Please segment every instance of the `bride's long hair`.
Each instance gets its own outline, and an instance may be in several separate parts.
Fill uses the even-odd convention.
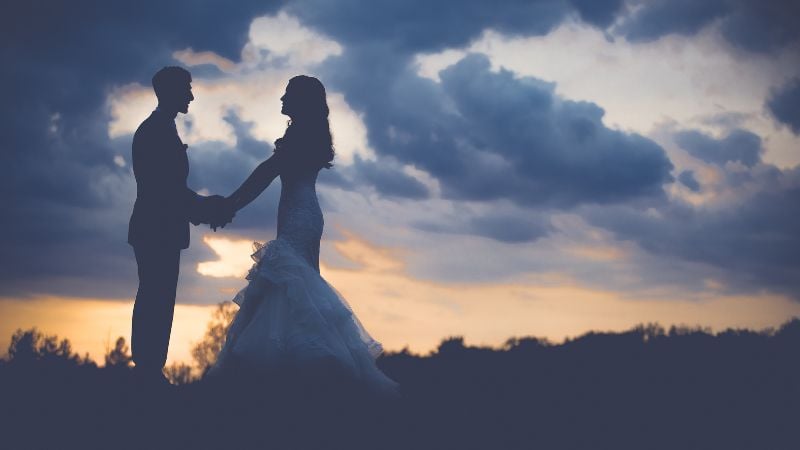
[[[292,77],[287,86],[287,95],[291,90],[293,104],[297,109],[293,111],[291,119],[283,136],[275,141],[275,153],[280,155],[294,169],[317,169],[333,167],[331,162],[334,158],[334,151],[328,118],[329,114],[325,89],[322,83],[316,78],[304,75]]]

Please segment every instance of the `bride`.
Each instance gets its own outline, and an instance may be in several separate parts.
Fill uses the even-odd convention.
[[[239,210],[255,199],[276,177],[280,177],[282,186],[277,219],[277,238],[264,245],[256,244],[256,251],[252,256],[255,262],[247,277],[248,285],[238,293],[234,300],[240,307],[230,328],[225,343],[210,373],[223,373],[234,366],[262,370],[286,369],[303,371],[327,368],[377,393],[395,395],[399,386],[376,367],[375,360],[382,351],[382,346],[369,335],[341,295],[321,277],[319,270],[320,241],[323,229],[323,217],[318,201],[315,186],[318,173],[323,168],[331,168],[334,154],[328,120],[329,111],[324,87],[317,78],[301,75],[290,80],[282,97],[282,113],[291,119],[283,137],[276,140],[274,154],[259,165],[238,189],[225,200],[229,211]]]

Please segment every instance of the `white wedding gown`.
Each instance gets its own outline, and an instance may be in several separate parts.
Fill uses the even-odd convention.
[[[382,351],[382,346],[368,334],[342,296],[322,278],[319,272],[319,257],[320,241],[323,229],[323,219],[315,188],[317,171],[300,176],[281,176],[282,187],[278,213],[277,238],[264,245],[255,244],[256,250],[252,257],[255,263],[247,276],[248,284],[233,300],[240,306],[212,372],[223,372],[231,357],[256,369],[295,368],[300,370],[321,361],[332,362],[358,383],[373,392],[395,396],[399,386],[379,370],[374,361]]]

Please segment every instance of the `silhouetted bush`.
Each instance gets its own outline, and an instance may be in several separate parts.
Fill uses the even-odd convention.
[[[132,358],[124,337],[118,337],[116,341],[113,349],[109,349],[105,357],[105,367],[110,368],[129,368],[132,362]]]
[[[202,340],[193,346],[191,352],[197,372],[202,375],[206,373],[211,366],[215,363],[217,356],[224,344],[227,333],[239,307],[232,302],[223,302],[218,304],[216,309],[213,313]]]
[[[185,363],[177,362],[169,365],[164,368],[164,374],[171,383],[175,385],[182,385],[187,384],[195,380],[191,366]]]

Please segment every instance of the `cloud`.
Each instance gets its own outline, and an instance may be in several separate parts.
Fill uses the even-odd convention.
[[[545,34],[568,16],[571,10],[568,3],[558,0],[522,1],[506,2],[500,6],[477,0],[432,3],[422,0],[415,0],[399,2],[388,0],[371,1],[349,0],[334,2],[323,0],[307,0],[288,3],[286,8],[289,13],[300,18],[302,22],[333,38],[347,48],[377,44],[389,48],[396,55],[406,55],[418,52],[430,52],[445,48],[462,46],[477,36],[486,28],[493,28],[514,34]]]
[[[253,263],[250,254],[254,253],[253,244],[250,240],[234,240],[220,236],[207,236],[203,237],[203,242],[207,244],[218,256],[216,260],[200,262],[197,266],[197,272],[202,275],[221,278],[228,277],[232,277],[242,279],[246,276]]]
[[[673,165],[663,148],[651,139],[608,123],[602,100],[564,91],[547,76],[526,77],[490,64],[485,56],[459,54],[435,80],[419,76],[415,62],[418,55],[467,46],[490,29],[505,36],[540,36],[577,17],[594,27],[609,27],[621,9],[620,1],[546,0],[514,3],[459,2],[457,14],[449,3],[296,1],[281,12],[251,23],[258,14],[278,11],[279,5],[241,3],[200,8],[187,2],[162,5],[114,6],[79,1],[66,7],[53,1],[54,14],[45,16],[32,9],[4,16],[3,38],[15,44],[0,49],[4,61],[15,61],[14,70],[3,71],[0,81],[13,88],[5,102],[3,135],[11,136],[0,151],[2,199],[8,207],[0,221],[2,227],[0,293],[30,293],[34,290],[129,298],[135,288],[135,264],[124,238],[135,188],[129,169],[130,133],[153,105],[148,82],[153,71],[176,60],[192,65],[201,99],[214,99],[178,124],[190,145],[191,187],[226,194],[232,191],[271,150],[271,143],[286,124],[270,101],[289,71],[308,70],[322,79],[328,89],[337,154],[336,167],[320,174],[320,196],[328,224],[363,222],[364,233],[383,233],[381,242],[396,242],[410,254],[409,272],[424,278],[450,277],[471,282],[504,280],[522,274],[567,273],[600,287],[610,278],[634,278],[619,261],[618,242],[599,242],[594,246],[570,241],[551,220],[561,210],[592,210],[592,218],[623,240],[636,241],[667,268],[695,260],[730,274],[753,274],[733,280],[752,289],[770,285],[769,273],[783,281],[776,259],[782,251],[752,250],[762,228],[750,227],[731,212],[702,212],[669,201],[663,187],[672,182]],[[208,228],[193,228],[193,246],[183,255],[182,298],[201,303],[230,298],[221,291],[242,283],[204,277],[195,271],[197,264],[216,257],[202,242]],[[237,240],[264,240],[273,237],[279,190],[274,185],[226,227],[224,236]],[[793,198],[758,177],[759,159],[742,173],[764,190],[763,214],[773,214]],[[684,247],[695,233],[712,235],[704,256]],[[751,222],[761,224],[752,191],[741,203]],[[768,227],[769,235],[791,248],[791,234],[781,226]],[[714,227],[724,227],[729,219],[738,227],[725,239],[713,235]],[[449,256],[466,250],[489,256],[478,262]],[[440,226],[438,234],[418,232],[422,217]],[[746,267],[730,267],[737,251],[751,259]],[[674,248],[647,247],[664,235]],[[703,135],[702,143],[719,147],[726,140]],[[617,209],[631,223],[621,223],[606,216]],[[602,266],[576,264],[576,257],[602,261]],[[669,279],[659,270],[660,282],[682,281],[680,273]],[[784,280],[778,287],[793,293],[791,283]],[[326,227],[326,238],[336,233],[336,225]],[[697,153],[713,159],[717,153],[702,150]],[[134,95],[115,91],[126,85]],[[114,113],[137,109],[126,117]]]
[[[635,241],[643,250],[665,259],[705,265],[700,271],[715,273],[723,279],[727,290],[740,293],[777,292],[800,299],[800,239],[797,232],[800,227],[800,169],[781,171],[772,167],[767,171],[753,171],[750,175],[759,188],[748,194],[743,192],[729,204],[695,207],[676,201],[655,210],[642,210],[623,205],[604,208],[586,207],[583,215],[591,224],[612,231],[618,239]]]
[[[336,61],[327,71],[355,108],[364,110],[371,145],[378,154],[396,159],[426,172],[438,181],[446,199],[483,201],[509,199],[521,205],[547,205],[565,207],[588,202],[611,203],[640,198],[657,198],[663,194],[662,185],[671,182],[672,165],[661,147],[644,137],[607,128],[603,123],[603,109],[592,103],[567,100],[555,95],[554,85],[531,77],[518,78],[508,71],[493,72],[485,55],[471,54],[440,73],[441,83],[419,77],[409,65],[389,69],[384,73],[352,71],[366,55],[356,52]]]
[[[460,210],[453,215],[442,214],[436,219],[426,219],[418,220],[411,225],[415,228],[425,232],[471,235],[478,236],[504,243],[517,244],[530,243],[546,236],[555,231],[555,227],[550,222],[549,215],[541,211],[534,211],[517,208],[505,208],[499,204],[491,207],[480,207],[475,211],[466,211]]]
[[[623,4],[623,0],[570,0],[572,4],[578,12],[582,20],[599,28],[605,28],[613,23]]]
[[[693,192],[699,192],[701,187],[699,183],[696,179],[692,170],[684,170],[679,174],[678,179],[679,182],[688,188]]]
[[[788,126],[795,135],[800,135],[800,77],[795,77],[779,88],[775,89],[771,92],[766,104],[767,108],[776,120]]]
[[[219,71],[226,72],[230,72],[236,67],[234,62],[215,53],[210,51],[195,52],[190,47],[173,53],[173,58],[187,66],[193,66],[210,65],[216,67]]]
[[[248,156],[256,160],[261,161],[269,158],[274,149],[272,144],[254,138],[252,133],[255,123],[251,121],[245,121],[241,119],[235,109],[230,109],[222,119],[231,126],[234,132],[236,139],[236,149],[243,152]]]
[[[800,15],[800,3],[781,0],[738,0],[730,2],[731,9],[722,25],[722,32],[724,37],[735,46],[749,51],[766,53],[776,50],[786,45],[797,42],[800,37],[800,30],[797,26],[796,18]]]
[[[517,243],[533,241],[548,234],[552,229],[549,223],[544,220],[520,220],[519,218],[497,215],[491,215],[472,218],[469,224],[472,231],[479,235],[487,236],[502,242],[513,243]]]
[[[640,3],[639,8],[633,8],[629,14],[622,17],[619,25],[614,28],[613,33],[632,41],[643,42],[653,41],[669,34],[694,35],[702,29],[716,21],[720,22],[722,35],[732,46],[748,51],[762,53],[772,52],[796,41],[800,36],[800,30],[796,25],[795,19],[800,12],[800,4],[778,0],[707,0],[698,2],[689,0],[655,0]]]
[[[423,199],[429,197],[429,192],[425,185],[416,179],[404,173],[398,168],[391,166],[388,158],[379,162],[364,160],[356,155],[354,162],[353,167],[358,177],[362,178],[371,185],[381,194],[388,197],[395,197],[413,199]]]
[[[668,34],[676,34],[691,35],[696,33],[712,20],[719,17],[728,12],[728,2],[724,0],[708,0],[699,2],[690,0],[654,0],[649,2],[643,2],[642,6],[625,19],[623,23],[615,30],[615,34],[621,34],[631,41],[642,42],[649,42]]]
[[[332,55],[337,55],[342,52],[342,48],[337,42],[326,39],[310,29],[305,27],[294,18],[281,11],[275,16],[265,16],[255,19],[251,25],[248,44],[244,51],[266,52],[263,58],[265,63],[273,63],[282,61],[285,65],[293,67],[313,65],[321,62]]]
[[[761,138],[752,132],[742,129],[735,129],[722,138],[717,139],[695,130],[683,131],[676,133],[675,140],[678,145],[695,157],[706,162],[723,166],[728,161],[736,161],[750,167],[760,162],[762,150]]]

